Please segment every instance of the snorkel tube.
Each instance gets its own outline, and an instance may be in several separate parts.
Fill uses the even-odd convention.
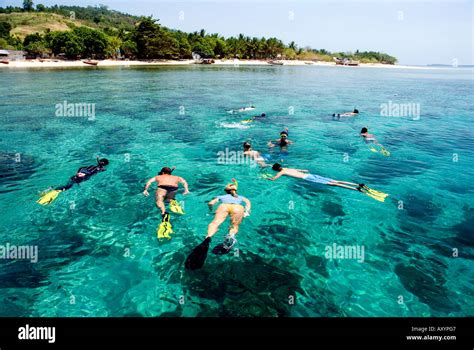
[[[225,190],[226,193],[230,194],[234,197],[237,197],[238,184],[237,180],[234,179],[236,178],[232,178],[232,183],[227,184]],[[229,189],[228,187],[230,186],[235,186],[235,190],[233,189]]]
[[[100,159],[98,155],[96,158],[97,164],[99,168],[103,168],[109,164],[109,163],[108,159],[104,158]]]
[[[174,165],[172,168],[167,167],[163,167],[161,170],[158,174],[159,175],[161,175],[169,173],[168,175],[171,175],[172,173],[176,168]]]

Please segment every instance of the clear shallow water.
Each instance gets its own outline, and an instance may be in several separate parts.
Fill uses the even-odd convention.
[[[0,222],[3,234],[0,244],[38,245],[39,259],[35,265],[25,261],[0,261],[0,315],[5,316],[456,316],[473,315],[474,202],[473,71],[462,69],[405,70],[310,67],[170,67],[162,68],[135,68],[44,70],[2,70],[0,92]],[[285,126],[290,127],[290,139],[295,141],[284,161],[285,166],[308,169],[313,173],[337,179],[365,183],[392,196],[383,204],[357,192],[314,185],[285,177],[273,183],[259,179],[259,170],[245,165],[217,165],[217,151],[240,150],[242,141],[251,140],[255,149],[269,154],[266,144]],[[222,192],[222,188],[233,176],[239,180],[241,194],[253,201],[252,215],[243,222],[238,236],[240,256],[217,257],[210,253],[204,269],[193,273],[184,271],[184,260],[190,250],[204,238],[210,218],[205,202]],[[175,231],[172,241],[159,243],[155,237],[159,218],[152,197],[144,198],[141,194],[145,181],[165,165],[176,165],[176,174],[187,178],[192,193],[185,198],[186,216],[172,218]],[[35,204],[39,192],[51,186],[62,185],[82,165],[92,164],[97,154],[112,161],[107,171],[60,195],[49,208]],[[66,100],[73,103],[96,103],[96,119],[55,117],[55,105]],[[325,246],[335,244],[365,246],[365,261],[325,259]],[[380,104],[391,102],[421,104],[421,118],[380,117]],[[267,112],[268,120],[249,124],[249,128],[225,128],[253,114],[231,115],[226,110],[252,104],[257,106],[255,113]],[[370,152],[357,135],[362,126],[367,126],[392,154],[389,158]],[[355,106],[363,112],[355,119],[334,121],[329,114],[349,110]],[[220,243],[228,225],[224,224],[212,244]],[[15,153],[21,153],[22,163],[14,162]],[[296,296],[296,305],[289,305],[289,296]],[[403,200],[404,210],[399,210],[397,200]],[[459,256],[454,258],[452,248],[458,248]],[[278,152],[269,155],[279,160]]]

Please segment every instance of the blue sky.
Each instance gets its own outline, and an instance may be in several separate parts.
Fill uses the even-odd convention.
[[[287,43],[294,40],[301,47],[308,46],[335,51],[369,50],[386,52],[397,57],[400,64],[413,64],[420,65],[432,63],[452,64],[455,58],[459,64],[474,64],[474,0],[417,0],[413,1],[357,0],[332,1],[326,0],[283,0],[205,1],[199,0],[175,1],[153,0],[36,0],[34,4],[41,3],[48,6],[56,4],[85,6],[103,4],[112,9],[136,15],[151,15],[160,19],[160,23],[171,28],[187,31],[194,31],[203,28],[210,33],[217,32],[225,36],[237,35],[241,33],[251,36],[275,36]],[[21,6],[23,0],[0,0],[0,6],[14,5]]]

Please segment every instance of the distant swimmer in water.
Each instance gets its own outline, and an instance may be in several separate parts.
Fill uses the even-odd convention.
[[[289,140],[288,137],[288,128],[285,128],[280,134],[280,138],[276,140],[275,139],[275,143],[270,140],[268,143],[268,147],[271,147],[280,146],[281,151],[282,150],[287,150],[288,145],[293,144],[294,142]]]
[[[240,113],[254,110],[255,108],[255,106],[249,106],[247,107],[243,107],[235,110],[231,110],[227,112],[229,113]]]
[[[251,111],[255,109],[255,107],[254,106],[251,106],[247,107],[243,107],[239,109],[238,108],[238,112],[242,112]]]
[[[248,119],[242,120],[242,123],[249,123],[253,122],[257,120],[261,120],[265,119],[266,115],[265,113],[260,114],[262,115],[253,116],[253,117]]]
[[[184,189],[183,196],[189,193],[188,185],[185,179],[181,177],[172,175],[172,173],[175,168],[163,167],[157,176],[150,178],[147,182],[145,186],[143,193],[145,196],[149,196],[148,188],[155,182],[156,182],[158,186],[155,195],[156,205],[160,210],[163,217],[167,214],[164,202],[166,200],[171,203],[175,204],[175,196],[177,192],[179,183],[183,185]]]
[[[104,158],[100,159],[97,156],[97,164],[79,168],[74,176],[71,177],[66,185],[58,187],[43,194],[40,199],[36,200],[38,204],[45,205],[51,204],[57,197],[61,192],[68,190],[75,184],[78,184],[89,179],[94,175],[98,173],[106,170],[105,167],[109,164],[108,160]]]
[[[363,137],[366,142],[372,141],[370,142],[378,143],[375,137],[375,135],[371,134],[368,133],[368,128],[364,127],[363,127],[360,132],[360,136]]]
[[[376,135],[370,134],[368,133],[368,129],[367,127],[363,127],[360,132],[360,135],[368,145],[370,143],[371,145],[369,149],[373,152],[379,152],[385,156],[389,156],[390,152],[381,145],[377,140],[375,136]],[[375,147],[379,147],[380,149],[379,150]]]
[[[252,160],[256,162],[259,166],[263,167],[268,166],[266,165],[265,160],[262,156],[260,152],[253,150],[251,144],[248,142],[244,142],[243,147],[244,151],[244,155],[248,157]]]
[[[333,117],[338,117],[336,118],[343,117],[350,117],[357,116],[359,114],[359,110],[355,108],[354,109],[352,112],[347,112],[340,114],[332,114]]]
[[[271,168],[278,173],[273,177],[267,179],[273,181],[274,181],[282,176],[286,176],[303,179],[310,182],[326,185],[340,187],[352,190],[361,192],[375,199],[383,202],[388,195],[381,192],[376,191],[369,188],[363,184],[358,184],[350,182],[336,180],[320,176],[319,175],[309,174],[308,170],[295,169],[289,168],[283,168],[279,163],[275,163]]]
[[[185,264],[186,269],[196,270],[201,268],[204,264],[212,237],[216,234],[221,224],[230,216],[230,225],[228,234],[223,243],[216,246],[212,251],[216,255],[228,254],[237,242],[235,237],[239,230],[239,227],[244,217],[249,216],[251,209],[251,202],[245,197],[238,195],[238,184],[236,180],[232,178],[232,183],[226,185],[225,189],[226,195],[216,197],[208,203],[209,209],[212,211],[214,205],[219,202],[221,203],[217,209],[213,220],[208,226],[207,234],[205,240],[195,248],[187,258]]]

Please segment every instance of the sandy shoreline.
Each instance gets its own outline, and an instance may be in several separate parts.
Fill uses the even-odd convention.
[[[41,62],[38,60],[22,60],[20,61],[10,61],[9,64],[0,64],[0,68],[57,68],[80,67],[114,67],[118,66],[122,67],[137,66],[165,66],[170,65],[174,66],[187,65],[191,65],[195,64],[194,60],[160,60],[150,62],[142,61],[100,60],[97,66],[89,65],[80,60],[74,61],[45,60]],[[357,67],[339,66],[332,62],[319,62],[288,60],[282,60],[283,65],[292,66],[316,66],[339,67],[343,67],[348,69],[374,67],[372,68],[407,69],[430,69],[430,67],[396,65],[378,64],[361,64]],[[271,65],[267,61],[259,60],[217,60],[211,65],[222,66],[267,66]]]

